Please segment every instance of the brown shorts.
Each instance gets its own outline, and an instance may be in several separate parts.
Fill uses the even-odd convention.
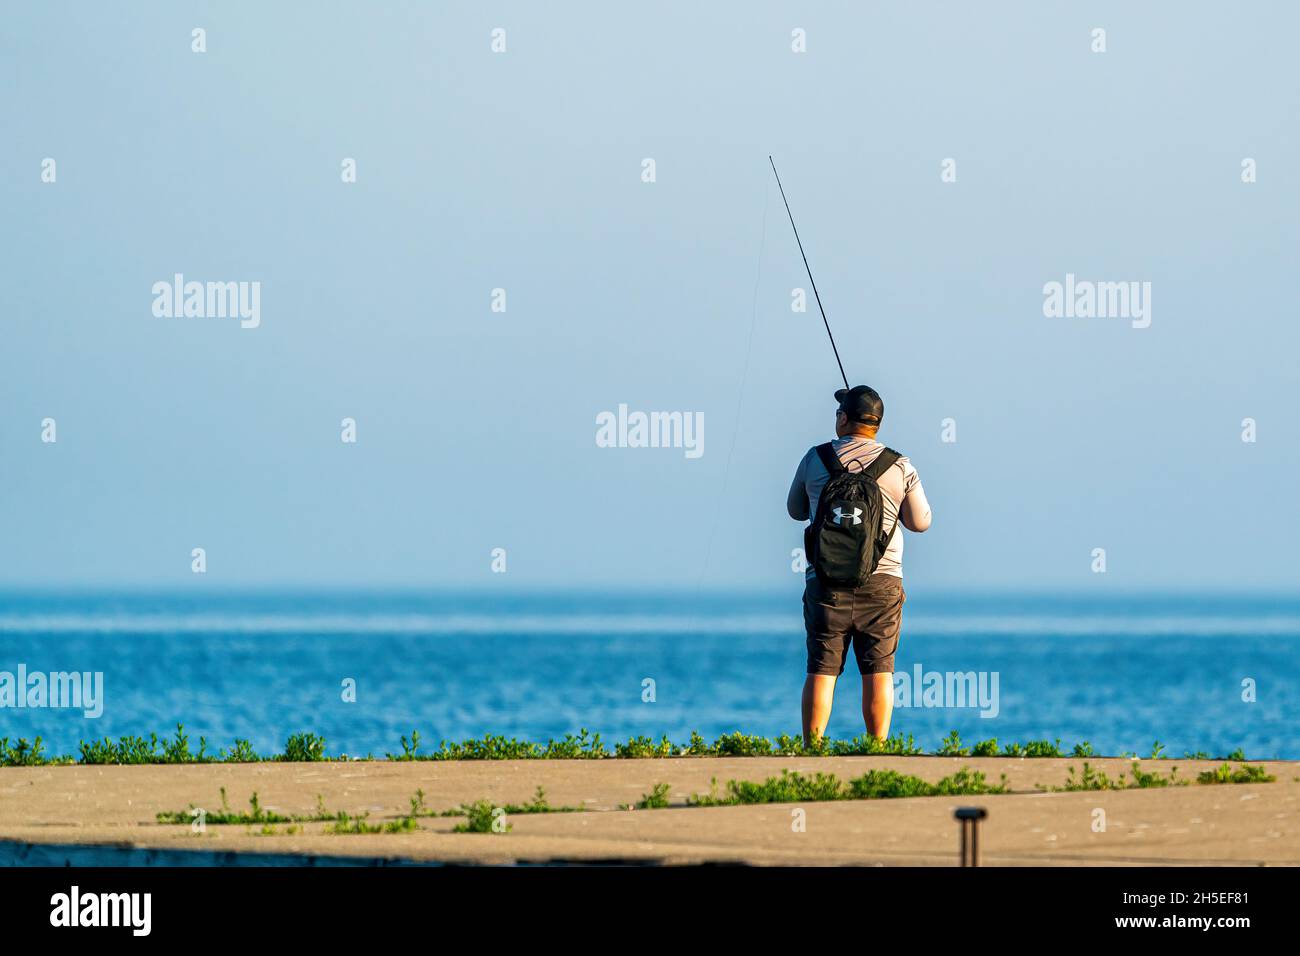
[[[892,673],[900,633],[902,607],[906,597],[900,577],[878,573],[871,576],[863,587],[856,589],[826,589],[814,578],[807,581],[803,603],[808,653],[807,674],[838,676],[843,672],[850,644],[854,649],[860,674]]]

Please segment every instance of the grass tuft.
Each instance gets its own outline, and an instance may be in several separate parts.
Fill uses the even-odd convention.
[[[579,759],[653,759],[673,757],[845,756],[877,755],[910,756],[927,753],[911,736],[896,735],[883,742],[865,734],[846,740],[818,739],[806,745],[800,736],[783,733],[774,739],[737,732],[724,733],[711,742],[693,730],[685,743],[675,744],[664,734],[657,741],[641,734],[608,748],[599,734],[584,730],[542,743],[490,734],[457,742],[441,740],[435,749],[425,748],[418,730],[400,738],[401,752],[384,754],[391,761]],[[232,747],[209,754],[207,739],[201,736],[195,750],[182,724],[177,725],[174,736],[164,739],[131,735],[80,742],[77,755],[47,756],[40,736],[33,741],[0,737],[0,766],[40,766],[78,763],[90,765],[182,764],[219,762],[250,763],[265,761],[302,762],[357,759],[374,760],[374,755],[327,757],[324,737],[306,731],[289,735],[282,754],[260,756],[246,739],[237,737]],[[940,741],[935,756],[1041,758],[1064,756],[1059,739],[1000,744],[996,738],[965,745],[955,729]],[[1087,741],[1074,745],[1069,755],[1082,759],[1100,757]],[[1164,744],[1156,741],[1149,759],[1166,759]],[[1239,748],[1221,760],[1245,762],[1245,755]],[[1208,759],[1207,753],[1197,752],[1188,758]]]
[[[1268,774],[1262,765],[1243,765],[1234,769],[1227,763],[1223,763],[1220,767],[1200,773],[1197,778],[1197,782],[1201,784],[1231,784],[1264,783],[1274,782],[1276,778],[1272,775]]]
[[[453,827],[453,832],[462,833],[500,833],[509,832],[512,828],[504,808],[496,808],[489,800],[479,800],[465,806],[467,821]]]
[[[892,770],[872,770],[843,784],[834,774],[816,773],[810,776],[794,771],[783,771],[780,777],[770,777],[761,782],[730,780],[727,785],[725,794],[719,793],[716,778],[709,794],[695,794],[688,798],[688,806],[718,806],[771,803],[814,802],[915,797],[995,794],[1008,792],[1005,777],[996,785],[989,784],[982,773],[964,768],[956,773],[931,784],[919,777]]]
[[[662,782],[655,784],[652,788],[635,806],[640,809],[663,809],[669,807],[670,784]]]

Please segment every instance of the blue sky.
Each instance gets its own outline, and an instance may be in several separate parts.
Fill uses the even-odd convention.
[[[913,458],[935,509],[935,528],[906,545],[909,588],[1292,590],[1300,510],[1292,504],[1298,440],[1295,404],[1298,100],[1291,43],[1300,15],[1285,3],[1233,12],[1192,4],[907,4],[672,4],[614,10],[603,4],[243,4],[9,9],[0,41],[0,187],[5,239],[0,374],[0,586],[743,587],[798,590],[789,560],[801,532],[784,514],[785,489],[802,453],[830,435],[837,372],[816,312],[791,312],[791,289],[808,284],[766,160],[774,153],[851,380],[875,385],[888,403],[883,440]],[[179,272],[194,280],[261,282],[261,325],[153,317],[151,286]],[[1087,280],[1151,282],[1153,322],[1044,317],[1042,286],[1070,273]],[[596,447],[596,415],[619,407],[703,413],[706,451]],[[207,577],[190,573],[193,547],[207,549]],[[357,420],[358,442],[340,442],[342,418]],[[507,549],[507,575],[490,572],[495,547]],[[1106,548],[1107,574],[1091,573],[1092,549]],[[207,29],[207,53],[191,52],[192,28]],[[1257,160],[1258,182],[1240,181],[1245,157]],[[57,443],[40,441],[44,418],[57,420]],[[1258,421],[1258,441],[1240,440],[1244,417]],[[1107,52],[1091,52],[1093,28],[1106,29]],[[341,182],[343,159],[357,160],[357,182]],[[957,442],[940,441],[943,419],[956,419]],[[807,53],[791,52],[793,29],[806,30]],[[57,161],[57,182],[40,181],[44,158]],[[506,289],[507,311],[490,310],[492,289]],[[506,53],[489,48],[495,27],[506,29]],[[958,180],[941,182],[941,162],[952,157]],[[645,157],[656,160],[656,182],[641,181]]]

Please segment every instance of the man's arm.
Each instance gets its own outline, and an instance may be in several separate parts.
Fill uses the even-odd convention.
[[[796,472],[787,496],[787,510],[790,517],[795,520],[801,521],[808,520],[810,516],[808,498],[805,483],[806,477],[807,455],[801,460]]]
[[[931,525],[932,519],[931,509],[919,479],[907,493],[900,508],[900,515],[903,525],[907,530],[918,533],[926,531]]]

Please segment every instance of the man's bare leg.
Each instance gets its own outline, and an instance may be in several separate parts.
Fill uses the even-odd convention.
[[[834,690],[837,678],[835,675],[808,674],[806,678],[802,696],[802,721],[804,742],[807,746],[823,735],[832,710]]]
[[[894,696],[892,673],[862,674],[862,710],[867,732],[882,741],[888,737],[892,714]]]

